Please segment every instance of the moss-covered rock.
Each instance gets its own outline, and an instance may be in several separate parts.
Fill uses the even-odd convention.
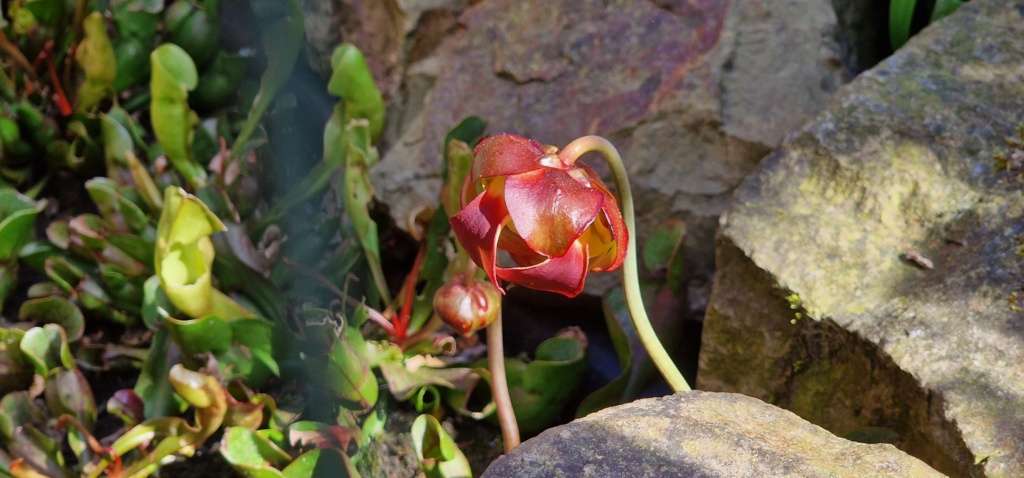
[[[993,155],[1005,149],[1004,138],[1015,134],[1024,120],[1024,8],[1009,1],[970,1],[961,11],[929,28],[890,58],[849,85],[824,113],[794,134],[739,186],[729,211],[723,216],[717,250],[717,278],[705,321],[698,386],[709,390],[742,392],[784,407],[840,436],[867,427],[882,427],[897,432],[901,448],[953,476],[1022,476],[1024,468],[1024,315],[1011,309],[1007,299],[1024,284],[1024,262],[1015,254],[1024,221],[1024,195],[1019,182],[995,171]]]
[[[943,476],[920,461],[901,452],[891,445],[857,443],[839,438],[791,413],[753,398],[737,394],[694,391],[656,399],[647,399],[611,408],[547,431],[523,444],[495,462],[485,473],[484,477],[583,477],[765,477],[788,476],[813,477],[936,477]]]

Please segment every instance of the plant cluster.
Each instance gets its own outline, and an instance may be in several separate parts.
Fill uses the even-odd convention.
[[[512,135],[485,138],[486,124],[467,117],[441,141],[445,187],[437,205],[426,205],[410,222],[416,253],[413,261],[387,255],[386,245],[399,239],[377,211],[368,172],[381,157],[376,149],[385,121],[384,103],[361,51],[346,43],[335,49],[325,90],[337,100],[323,130],[322,156],[306,175],[277,197],[271,184],[287,159],[274,118],[296,107],[288,89],[305,42],[300,1],[253,0],[249,3],[261,49],[228,51],[221,47],[220,0],[111,0],[107,1],[13,0],[0,24],[0,355],[0,476],[147,476],[167,464],[211,450],[244,476],[375,476],[375,441],[386,429],[389,409],[403,405],[420,413],[410,430],[419,469],[428,476],[468,476],[469,462],[438,420],[452,414],[536,433],[551,425],[576,393],[586,371],[586,336],[571,328],[540,344],[532,358],[505,358],[500,347],[501,280],[573,296],[581,292],[586,273],[625,267],[633,282],[608,295],[608,320],[624,374],[583,401],[581,414],[635,398],[652,368],[632,351],[630,315],[636,316],[639,298],[681,293],[681,224],[668,224],[654,236],[642,259],[652,275],[638,283],[630,203],[620,203],[594,172],[575,160],[588,150],[618,159],[610,143],[584,138],[561,151]],[[687,386],[672,365],[654,351],[656,364],[677,390]],[[641,343],[649,347],[654,332],[637,325]],[[487,359],[476,336],[488,329]],[[499,264],[498,249],[510,252],[513,264]],[[508,432],[506,450],[519,441]]]

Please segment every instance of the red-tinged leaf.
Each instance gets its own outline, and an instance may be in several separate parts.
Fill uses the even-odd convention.
[[[351,442],[358,437],[359,431],[351,428],[311,421],[299,421],[288,426],[287,433],[288,444],[296,448],[335,448],[341,450],[346,450]]]

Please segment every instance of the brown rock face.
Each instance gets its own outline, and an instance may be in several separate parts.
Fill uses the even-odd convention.
[[[464,117],[475,115],[489,121],[491,133],[515,132],[548,144],[562,145],[587,133],[609,137],[623,155],[632,178],[637,203],[641,242],[654,225],[674,216],[688,221],[688,258],[697,281],[707,280],[712,270],[712,237],[729,192],[785,134],[815,113],[846,77],[838,58],[836,18],[829,1],[774,2],[705,0],[658,2],[638,0],[531,0],[518,2],[482,2],[466,8],[459,18],[461,29],[438,46],[434,53],[407,67],[402,102],[393,109],[388,136],[389,150],[373,174],[376,191],[400,218],[417,205],[435,202],[440,184],[438,157],[444,133]],[[587,161],[601,171],[599,158]]]
[[[744,393],[775,403],[841,436],[866,426],[889,428],[900,435],[901,448],[951,476],[1024,476],[1024,315],[1011,309],[1008,298],[1022,287],[1020,247],[1024,197],[1017,178],[995,172],[994,154],[1008,150],[1003,138],[1016,134],[1024,119],[1024,10],[1020,3],[978,0],[924,31],[896,54],[846,87],[823,113],[794,134],[737,188],[732,206],[723,217],[717,252],[717,277],[704,324],[698,383],[701,389]]]
[[[743,395],[694,391],[656,399],[642,400],[608,409],[542,433],[496,461],[484,473],[483,477],[658,477],[769,477],[788,476],[811,477],[939,477],[943,476],[920,461],[887,444],[866,445],[841,439],[789,412]]]

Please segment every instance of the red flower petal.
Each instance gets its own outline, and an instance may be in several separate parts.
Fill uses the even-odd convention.
[[[538,142],[513,134],[502,134],[483,139],[474,150],[474,160],[470,177],[474,180],[484,177],[506,176],[535,170],[542,167],[537,161],[544,153],[542,146]]]
[[[537,265],[525,267],[507,268],[497,267],[497,276],[512,283],[538,290],[545,290],[558,293],[571,298],[582,292],[587,271],[588,257],[587,246],[581,242],[575,242],[565,255],[550,259]]]
[[[504,194],[507,208],[517,232],[532,250],[548,257],[559,257],[564,255],[572,245],[595,219],[605,199],[600,191],[583,185],[563,170],[545,168],[540,170],[510,176],[505,179]]]
[[[614,243],[613,247],[615,250],[614,254],[603,257],[595,257],[590,265],[591,271],[609,271],[614,270],[621,266],[624,260],[627,250],[629,235],[616,198],[604,184],[595,171],[585,164],[577,163],[577,167],[585,172],[592,186],[601,192],[604,197],[602,208],[601,224],[595,223],[593,227],[600,227],[610,229],[611,239]],[[602,240],[603,233],[591,234],[591,242]],[[596,243],[594,247],[600,247]]]
[[[471,259],[484,270],[491,282],[504,294],[496,275],[496,250],[499,234],[508,220],[508,212],[504,204],[504,198],[494,193],[502,190],[500,181],[482,193],[449,220],[451,226],[459,242],[463,245]]]

